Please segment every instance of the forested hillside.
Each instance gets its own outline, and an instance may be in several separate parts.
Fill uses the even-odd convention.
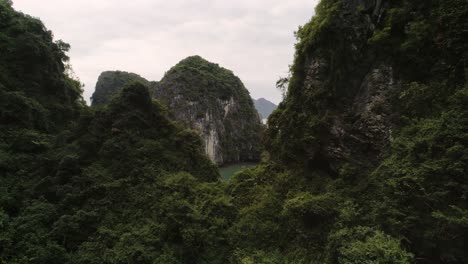
[[[56,40],[39,20],[13,10],[10,1],[0,1],[0,263],[242,263],[331,263],[468,263],[468,132],[468,84],[467,55],[468,1],[461,0],[321,0],[313,18],[296,32],[297,45],[284,100],[268,119],[268,127],[263,136],[264,151],[260,165],[236,174],[228,183],[220,182],[218,169],[203,151],[204,144],[199,134],[172,120],[165,106],[150,95],[160,93],[162,88],[173,89],[175,99],[180,90],[186,90],[191,102],[200,102],[213,98],[228,102],[234,97],[230,88],[242,86],[238,78],[196,56],[171,69],[152,92],[144,80],[126,84],[101,107],[86,107],[81,96],[81,84],[67,74],[68,44]],[[207,68],[228,75],[226,89],[210,90],[220,84],[208,74]],[[177,85],[176,78],[199,86]],[[244,93],[239,100],[248,100]]]
[[[53,41],[51,32],[38,20],[14,11],[9,3],[1,1],[0,5],[1,71],[0,189],[0,263],[188,263],[208,261],[222,263],[228,254],[214,254],[226,240],[226,228],[231,210],[230,198],[224,195],[217,168],[203,153],[201,139],[192,131],[184,129],[169,120],[163,107],[151,99],[148,88],[138,82],[126,87],[105,107],[93,110],[83,104],[79,83],[66,75],[65,68],[67,44]]]

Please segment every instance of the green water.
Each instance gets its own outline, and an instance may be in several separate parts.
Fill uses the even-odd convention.
[[[237,164],[233,164],[221,167],[219,169],[222,179],[226,181],[230,179],[234,174],[244,169],[256,166],[257,165],[259,164],[255,163],[235,163]]]

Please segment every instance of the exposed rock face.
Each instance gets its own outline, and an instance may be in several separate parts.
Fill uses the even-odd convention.
[[[393,124],[391,117],[392,110],[390,102],[392,92],[398,89],[401,83],[393,81],[393,70],[391,66],[383,64],[373,68],[366,73],[352,101],[350,101],[344,110],[344,114],[335,116],[329,129],[330,141],[324,147],[325,154],[332,163],[330,164],[333,169],[337,170],[342,161],[349,160],[359,163],[360,157],[366,157],[366,162],[370,163],[377,160],[389,144]]]
[[[102,73],[101,73],[96,84],[95,91],[91,98],[92,106],[98,106],[106,104],[110,101],[111,97],[116,94],[127,84],[133,82],[140,82],[148,86],[150,82],[142,77],[136,74],[122,71],[107,71]]]
[[[347,33],[343,38],[350,43],[340,52],[345,52],[349,58],[342,58],[341,63],[346,66],[345,78],[336,80],[340,82],[336,87],[335,95],[342,103],[332,107],[341,113],[331,119],[327,129],[329,141],[324,142],[314,155],[322,156],[327,160],[329,168],[333,174],[337,173],[343,164],[351,161],[364,167],[368,164],[372,164],[381,157],[381,155],[388,145],[392,129],[390,96],[400,87],[399,82],[394,82],[394,72],[392,66],[385,61],[378,61],[374,54],[362,51],[371,50],[367,47],[369,36],[373,34],[381,15],[382,1],[366,0],[357,0],[355,1],[344,1],[341,8],[347,12],[340,13],[341,26],[340,30]],[[308,72],[303,86],[313,89],[319,87],[327,87],[330,75],[323,76],[333,70],[331,65],[337,62],[329,57],[323,58],[321,52],[315,52],[308,62]],[[361,160],[365,160],[365,165]]]
[[[260,120],[248,91],[239,79],[232,72],[217,65],[209,62],[198,56],[194,56],[185,59],[169,70],[162,80],[155,87],[154,96],[167,105],[176,119],[199,132],[205,143],[205,150],[210,159],[219,164],[246,161],[258,160],[260,151],[260,137],[261,127]]]
[[[392,129],[392,110],[389,102],[392,94],[401,84],[394,80],[394,71],[391,65],[384,60],[378,60],[376,56],[368,46],[368,40],[379,22],[383,9],[382,1],[366,0],[354,0],[352,1],[327,1],[331,5],[322,7],[331,10],[341,10],[327,17],[329,27],[324,29],[328,35],[317,42],[314,50],[304,50],[307,54],[301,55],[295,69],[296,73],[287,98],[285,106],[298,122],[297,126],[290,125],[290,121],[282,120],[284,126],[278,123],[278,130],[273,128],[277,136],[283,137],[282,142],[288,144],[282,149],[290,149],[295,138],[311,138],[298,144],[293,147],[302,148],[305,165],[310,168],[322,168],[327,174],[336,175],[343,164],[352,160],[359,164],[364,160],[368,163],[374,159],[378,159],[389,142]],[[327,47],[331,43],[346,43],[333,50]],[[318,118],[315,120],[301,120],[301,116],[305,118],[308,116]],[[288,131],[293,127],[295,131]]]
[[[242,161],[258,161],[260,154],[260,135],[262,128],[259,117],[249,93],[240,80],[230,71],[207,61],[198,56],[194,56],[185,59],[169,70],[160,82],[149,82],[137,74],[117,71],[111,71],[103,72],[99,78],[92,99],[92,106],[104,105],[128,83],[138,81],[150,87],[154,97],[162,102],[168,107],[172,118],[181,122],[187,127],[198,131],[205,145],[205,152],[212,161],[219,164],[232,163]]]

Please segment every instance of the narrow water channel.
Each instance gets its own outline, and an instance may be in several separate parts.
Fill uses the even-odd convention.
[[[258,163],[237,163],[235,164],[227,165],[219,168],[220,173],[223,180],[226,181],[230,180],[233,175],[238,172],[243,170],[244,169],[254,167],[258,165]]]

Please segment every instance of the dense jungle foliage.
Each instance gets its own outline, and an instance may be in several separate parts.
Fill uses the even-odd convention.
[[[0,1],[0,263],[357,263],[468,263],[468,173],[468,84],[467,56],[468,3],[464,0],[414,0],[370,1],[322,0],[312,20],[298,30],[295,58],[285,99],[270,117],[264,139],[266,150],[262,165],[237,173],[229,183],[220,182],[218,168],[203,154],[201,139],[193,132],[171,121],[161,103],[152,99],[146,83],[136,82],[127,85],[106,104],[98,108],[87,107],[82,100],[80,83],[67,75],[67,44],[56,40],[39,20],[13,10],[10,1]],[[390,132],[384,139],[375,136],[361,124],[367,120],[382,122]],[[368,107],[358,107],[366,96],[379,102]]]
[[[147,87],[140,83],[130,84],[105,107],[94,109],[85,106],[81,98],[80,84],[66,75],[65,70],[67,43],[53,41],[51,32],[46,30],[40,21],[13,10],[10,3],[2,1],[0,5],[1,68],[0,191],[0,263],[158,263],[223,262],[227,255],[220,250],[226,243],[226,227],[232,211],[229,197],[225,196],[219,178],[219,172],[203,153],[201,140],[194,132],[181,128],[168,119],[164,107],[152,100]]]

